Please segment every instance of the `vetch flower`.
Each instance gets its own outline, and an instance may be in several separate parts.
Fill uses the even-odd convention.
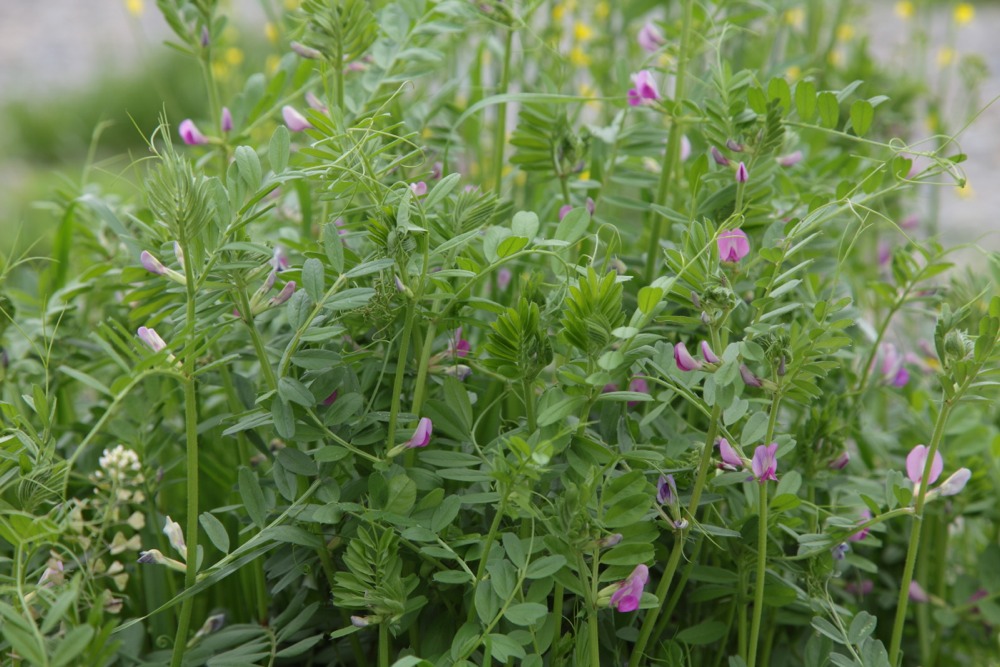
[[[631,75],[631,79],[635,87],[628,90],[628,103],[632,106],[651,104],[657,101],[660,97],[656,83],[651,74],[648,70],[642,70]]]
[[[909,599],[914,602],[925,603],[929,601],[929,596],[919,583],[914,579],[910,584],[908,592]]]
[[[462,337],[462,328],[461,326],[456,329],[451,342],[451,350],[453,355],[462,358],[466,357],[470,351],[471,347],[468,341]]]
[[[274,271],[279,272],[285,270],[289,267],[289,260],[286,253],[282,247],[279,246],[275,248],[270,264]]]
[[[573,206],[570,204],[566,204],[559,208],[558,218],[560,222],[564,219],[567,214],[573,210]]]
[[[742,379],[747,386],[755,387],[759,388],[763,386],[763,381],[751,371],[746,364],[740,364],[739,371]]]
[[[289,45],[293,52],[306,59],[318,59],[322,57],[321,52],[296,41],[292,41]]]
[[[629,382],[628,389],[629,391],[638,393],[649,394],[650,392],[648,383],[645,378],[640,377],[636,377]],[[640,401],[627,401],[627,407],[631,408],[639,404]]]
[[[712,146],[710,150],[711,155],[713,159],[716,163],[721,166],[729,166],[730,162],[728,158],[726,158],[716,146]]]
[[[799,163],[803,158],[803,153],[799,149],[789,154],[783,156],[779,156],[777,159],[778,164],[783,167],[790,167]]]
[[[327,407],[333,404],[337,400],[338,396],[338,391],[335,390],[323,400],[322,404]]]
[[[639,31],[637,40],[640,47],[645,51],[651,53],[655,52],[666,43],[663,35],[657,27],[652,21],[647,21]]]
[[[772,443],[769,445],[760,445],[756,447],[751,463],[751,467],[755,478],[762,483],[770,480],[777,481],[776,473],[777,463],[776,459],[777,443]]]
[[[497,273],[496,279],[497,281],[497,287],[502,291],[506,291],[512,279],[512,274],[510,270],[506,268],[501,268]]]
[[[944,496],[952,496],[957,494],[963,490],[971,477],[971,470],[967,468],[961,468],[947,478],[936,490],[939,495]]]
[[[734,471],[742,469],[744,465],[743,461],[730,444],[725,438],[720,438],[718,442],[721,460],[720,468],[725,470]]]
[[[674,479],[672,475],[660,475],[657,486],[657,502],[664,505],[669,504],[673,504],[677,499],[677,491]]]
[[[432,419],[423,416],[419,421],[417,426],[411,438],[406,444],[406,448],[420,448],[424,447],[429,443],[432,432]]]
[[[829,468],[836,470],[841,470],[847,466],[850,460],[850,456],[849,452],[845,450],[836,458],[832,460],[829,464]]]
[[[735,177],[737,183],[745,183],[748,181],[749,177],[748,171],[745,163],[741,161],[738,166],[736,172]]]
[[[631,612],[638,608],[644,587],[648,580],[648,566],[639,563],[627,578],[618,584],[618,589],[611,595],[610,605],[620,612]]]
[[[675,362],[679,370],[686,372],[698,370],[702,369],[702,363],[695,359],[688,351],[684,343],[680,342],[675,345],[673,351]]]
[[[739,153],[744,151],[743,145],[730,138],[726,140],[726,145],[729,150]]]
[[[714,364],[720,363],[720,360],[708,344],[708,342],[703,340],[700,345],[702,355],[706,362]]]
[[[142,342],[154,352],[159,352],[166,348],[166,344],[155,330],[155,329],[144,327],[140,327],[137,331],[138,336]]]
[[[143,250],[140,256],[140,261],[143,267],[148,271],[156,275],[166,275],[167,269],[160,261],[147,250]]]
[[[233,129],[233,120],[232,115],[228,107],[223,107],[221,114],[220,123],[221,128],[223,132],[227,133]]]
[[[296,285],[295,281],[288,281],[277,295],[269,300],[269,306],[274,307],[283,304],[289,300],[296,289]]]
[[[858,542],[864,540],[870,532],[870,526],[867,526],[852,534],[847,538],[849,541]],[[872,518],[871,513],[867,508],[861,511],[861,523],[863,524]]]
[[[600,548],[608,548],[618,545],[622,540],[624,536],[620,533],[616,533],[605,537],[597,541],[597,546]]]
[[[831,548],[831,553],[832,557],[836,560],[842,560],[846,557],[846,553],[849,549],[849,545],[845,543],[841,543]]]
[[[870,579],[864,579],[859,582],[848,582],[845,586],[845,591],[851,594],[859,597],[863,597],[868,594],[871,593],[874,588],[874,582]]]
[[[353,615],[349,618],[351,622],[354,627],[363,628],[369,626],[369,621],[368,617]]]
[[[748,237],[740,228],[722,231],[717,238],[717,247],[721,262],[734,263],[738,262],[749,254],[750,248]]]
[[[415,196],[422,196],[426,194],[428,190],[426,183],[423,180],[418,182],[412,183],[408,186]]]
[[[209,143],[207,137],[203,135],[191,119],[185,119],[180,124],[178,128],[179,134],[186,145],[203,145]]]
[[[312,128],[312,126],[309,122],[300,112],[290,105],[285,105],[282,109],[282,115],[285,123],[290,130],[297,132]]]
[[[906,459],[906,468],[908,477],[917,487],[923,481],[922,478],[926,464],[929,448],[922,444],[914,447],[908,455]],[[942,472],[944,465],[943,458],[940,452],[936,452],[931,465],[929,478],[926,484],[933,484],[938,478]]]
[[[904,365],[905,359],[905,355],[900,354],[895,346],[890,343],[884,343],[881,347],[882,364],[880,370],[883,379],[894,387],[903,387],[908,383],[909,377],[909,373]]]
[[[187,561],[187,550],[182,528],[179,524],[173,521],[169,515],[167,515],[165,521],[163,532],[168,538],[170,545]]]
[[[207,635],[218,631],[225,625],[225,614],[220,613],[218,614],[210,615],[205,621],[201,627],[196,633],[192,639],[193,642]]]

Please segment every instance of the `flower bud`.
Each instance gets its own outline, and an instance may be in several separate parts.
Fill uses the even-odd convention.
[[[638,34],[638,43],[643,50],[649,53],[653,53],[666,43],[663,35],[653,22],[647,21],[640,30]]]
[[[269,301],[269,306],[274,307],[283,304],[289,300],[296,289],[296,285],[295,281],[288,281],[279,293]]]
[[[309,122],[300,112],[290,105],[287,105],[282,108],[282,115],[285,123],[289,130],[297,132],[312,128],[312,126]]]
[[[703,340],[700,344],[702,355],[706,362],[714,364],[720,363],[720,360],[714,352],[710,347],[707,341]]]
[[[735,177],[737,183],[743,184],[747,182],[749,178],[748,170],[744,162],[741,161],[738,166]]]
[[[777,160],[779,165],[783,167],[791,167],[800,162],[803,158],[803,153],[797,150],[787,155],[778,157]]]
[[[748,368],[746,364],[741,364],[739,370],[742,379],[747,386],[756,387],[762,387],[763,385],[762,381]]]
[[[141,341],[155,353],[161,351],[166,348],[166,344],[156,331],[154,329],[145,327],[139,327],[137,334]]]
[[[744,148],[742,144],[739,143],[732,139],[728,139],[726,143],[727,148],[732,151],[738,153],[743,152]]]
[[[184,119],[178,127],[178,133],[186,145],[203,145],[208,143],[208,139],[200,131],[191,119]]]
[[[836,470],[841,470],[845,468],[848,464],[850,460],[850,456],[849,452],[845,450],[836,458],[832,460],[829,464],[829,468]]]
[[[730,162],[719,150],[716,146],[712,146],[710,150],[713,159],[718,165],[723,166],[729,166]]]
[[[295,41],[290,43],[290,49],[301,57],[307,59],[319,59],[322,57],[322,53],[316,49],[307,46],[299,42]]]
[[[228,107],[223,107],[221,114],[220,123],[222,132],[227,133],[233,129],[233,120],[232,115]]]
[[[144,249],[140,255],[140,261],[143,267],[148,271],[156,275],[166,275],[167,271],[166,267],[154,256],[149,252]]]

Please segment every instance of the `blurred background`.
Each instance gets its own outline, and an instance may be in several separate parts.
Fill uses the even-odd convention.
[[[164,110],[174,127],[182,118],[204,114],[203,86],[194,63],[164,44],[170,33],[152,0],[0,0],[0,253],[33,246],[32,255],[47,253],[46,231],[55,221],[50,202],[60,191],[79,192],[80,183],[93,183],[105,190],[129,193],[136,163],[147,155],[143,137],[156,126],[158,115]],[[850,59],[870,59],[892,88],[888,104],[912,105],[912,126],[899,128],[899,134],[910,142],[937,134],[954,135],[968,159],[961,166],[969,178],[964,190],[950,184],[921,188],[912,212],[922,218],[922,230],[941,235],[946,244],[977,243],[988,250],[1000,250],[1000,104],[987,107],[1000,92],[1000,3],[957,3],[950,0],[906,2],[882,0],[871,3],[851,2],[850,19],[837,28],[838,45],[830,54],[832,67]],[[228,0],[231,24],[216,74],[225,77],[228,70],[261,71],[281,47],[269,41],[268,11],[283,0]],[[794,30],[802,2],[771,3]],[[959,256],[974,263],[979,255],[970,249]],[[932,140],[922,147],[932,151],[938,144]]]

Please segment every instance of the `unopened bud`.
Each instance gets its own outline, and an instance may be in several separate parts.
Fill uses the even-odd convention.
[[[746,364],[741,364],[739,368],[740,375],[746,385],[753,387],[762,387],[763,385],[762,381],[750,370]]]
[[[298,42],[294,41],[290,43],[290,48],[301,57],[308,59],[318,59],[322,57],[322,53],[316,49],[307,46]]]

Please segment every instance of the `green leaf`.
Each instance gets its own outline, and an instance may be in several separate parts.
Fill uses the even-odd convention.
[[[835,626],[825,619],[821,617],[813,617],[811,624],[814,629],[839,644],[844,644],[844,639],[840,631]]]
[[[872,125],[874,113],[874,109],[871,103],[866,100],[856,100],[850,107],[851,124],[856,135],[860,137],[864,136],[868,131]]]
[[[756,412],[750,416],[743,428],[740,441],[741,446],[748,447],[752,444],[762,439],[767,434],[768,419],[768,415],[762,412]]]
[[[527,555],[523,545],[519,537],[512,533],[504,533],[501,538],[508,557],[518,568],[522,568],[527,560]]]
[[[250,518],[260,528],[264,527],[267,509],[263,492],[255,473],[244,465],[238,471],[238,487],[241,498]]]
[[[836,128],[839,120],[839,103],[836,96],[831,92],[825,91],[819,94],[817,101],[819,112],[821,126],[830,129]]]
[[[215,547],[224,554],[228,554],[230,546],[230,541],[228,533],[219,519],[209,512],[204,512],[199,517],[199,521],[209,539]]]
[[[848,635],[849,641],[853,644],[859,644],[875,630],[877,623],[877,618],[865,611],[860,611],[854,618],[851,623],[848,630]]]
[[[324,250],[332,268],[338,273],[343,273],[344,269],[344,247],[339,228],[333,223],[329,223],[323,226],[322,236],[324,244]]]
[[[235,162],[239,170],[240,177],[252,190],[256,190],[260,186],[262,175],[262,170],[260,162],[256,152],[252,147],[246,146],[238,146],[234,153]]]
[[[439,533],[449,526],[457,516],[461,506],[461,497],[453,494],[445,498],[435,510],[430,523],[430,527],[435,533]]]
[[[277,391],[282,400],[289,402],[293,402],[308,408],[315,406],[316,400],[310,391],[301,382],[294,378],[285,376],[279,379]]]
[[[511,226],[513,234],[516,236],[524,237],[530,241],[536,237],[540,225],[538,217],[534,212],[524,211],[520,211],[514,215]]]
[[[573,208],[558,224],[554,237],[557,240],[564,241],[569,244],[573,244],[585,235],[590,223],[590,215],[586,208]]]
[[[702,645],[714,643],[720,640],[726,633],[727,629],[726,624],[719,621],[712,621],[710,620],[685,629],[678,633],[676,639],[684,643],[692,645]]]
[[[415,482],[405,475],[397,475],[389,480],[388,489],[388,494],[384,509],[388,512],[406,516],[415,503],[417,490]]]
[[[782,108],[783,114],[786,115],[791,112],[791,91],[788,83],[784,78],[776,77],[770,80],[768,84],[768,100],[777,100]]]
[[[325,279],[323,263],[315,258],[309,258],[304,263],[302,269],[302,280],[303,286],[310,297],[316,303],[320,302],[323,296]]]
[[[810,122],[815,117],[817,109],[817,98],[815,85],[812,81],[806,80],[802,80],[797,83],[795,90],[795,104],[800,118],[806,122]]]
[[[288,402],[284,400],[279,396],[275,396],[272,401],[271,408],[272,419],[276,430],[281,437],[288,439],[294,437],[296,425],[293,411]]]
[[[525,576],[529,579],[540,579],[552,576],[562,568],[566,563],[565,557],[560,555],[550,555],[538,559],[534,561],[529,565]]]
[[[530,626],[548,614],[548,608],[543,604],[527,602],[513,605],[508,608],[504,615],[512,624],[523,626]]]
[[[638,293],[638,306],[641,312],[646,315],[650,315],[663,297],[663,289],[656,287],[647,286],[640,289]]]
[[[498,258],[504,258],[513,255],[525,247],[528,243],[528,238],[517,236],[512,236],[503,240],[498,246],[496,250]]]
[[[81,625],[74,628],[67,632],[65,636],[52,655],[51,660],[47,663],[53,667],[62,667],[69,664],[80,656],[87,646],[94,634],[94,628],[89,625]]]
[[[289,157],[290,135],[286,125],[279,124],[272,135],[269,142],[268,157],[272,170],[277,174],[282,173],[287,167]]]
[[[492,657],[501,663],[510,663],[512,658],[523,659],[526,655],[522,646],[515,641],[508,635],[492,633],[489,635],[490,643],[490,648]]]

